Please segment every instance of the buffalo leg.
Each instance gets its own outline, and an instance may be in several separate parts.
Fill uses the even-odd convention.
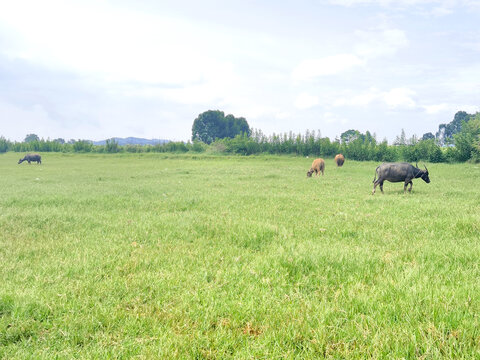
[[[374,195],[376,190],[376,186],[380,184],[380,181],[378,180],[377,179],[374,183],[372,194],[373,195]]]
[[[406,179],[404,183],[404,193],[406,193],[407,188],[408,184],[410,184],[410,188],[409,193],[411,190],[411,188],[413,184],[412,185],[412,180],[410,179]]]
[[[410,193],[412,190],[412,188],[413,184],[411,180],[410,183],[409,181],[410,186],[408,190]]]
[[[384,181],[380,182],[379,186],[380,184],[380,189],[383,195],[384,191],[383,190],[383,184],[384,182],[382,182]]]

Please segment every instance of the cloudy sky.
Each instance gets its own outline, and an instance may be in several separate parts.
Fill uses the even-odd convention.
[[[480,110],[480,0],[202,0],[91,0],[14,0],[0,0],[0,135],[13,140],[23,140],[26,134],[35,133],[43,138],[92,139],[133,136],[186,141],[190,139],[193,120],[203,111],[216,109],[246,118],[252,128],[260,129],[266,134],[317,130],[332,139],[349,129],[367,130],[391,141],[405,128],[407,136],[437,131],[439,123],[451,122],[456,111],[463,110],[472,113]]]

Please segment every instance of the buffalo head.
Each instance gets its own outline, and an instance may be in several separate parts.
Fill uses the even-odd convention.
[[[425,170],[421,176],[422,180],[423,180],[427,183],[430,183],[429,174],[428,170],[424,164]]]

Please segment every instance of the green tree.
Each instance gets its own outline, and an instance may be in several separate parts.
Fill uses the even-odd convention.
[[[235,138],[238,135],[245,134],[249,137],[251,135],[251,131],[247,122],[245,118],[241,117],[237,118],[230,114],[225,117],[225,131],[223,137]]]
[[[423,134],[421,141],[422,140],[426,140],[435,139],[435,136],[430,132]]]
[[[107,139],[106,142],[105,147],[105,151],[108,153],[116,153],[120,151],[120,147],[117,141],[113,138],[111,139]]]
[[[351,129],[342,133],[340,137],[341,141],[342,144],[346,144],[347,145],[351,142],[362,136],[362,134],[357,130]]]
[[[10,142],[2,136],[1,138],[0,136],[0,153],[4,153],[8,151],[10,144]]]
[[[40,140],[38,136],[35,134],[30,134],[26,135],[26,136],[24,140],[25,143],[29,143],[34,141],[38,141]]]
[[[244,117],[236,118],[230,114],[225,117],[224,112],[217,110],[209,110],[200,114],[194,121],[192,128],[192,141],[199,140],[207,144],[211,144],[215,139],[232,138],[238,135],[245,134],[250,137],[251,131],[247,122]]]
[[[454,138],[455,146],[458,151],[458,160],[462,161],[466,161],[470,159],[476,161],[480,161],[480,113],[477,113],[473,119],[468,121],[469,122],[463,121],[461,131],[453,136]]]
[[[78,140],[73,144],[73,148],[74,152],[91,152],[93,145],[90,141],[86,140]]]
[[[444,124],[440,124],[436,136],[436,137],[441,145],[451,143],[454,141],[454,135],[459,133],[462,129],[463,122],[467,122],[471,119],[475,117],[475,115],[469,114],[464,111],[459,111],[454,115],[454,119],[450,123]]]
[[[407,144],[407,140],[406,136],[405,131],[403,128],[401,131],[401,135],[396,137],[395,142],[394,140],[394,145],[405,145]]]

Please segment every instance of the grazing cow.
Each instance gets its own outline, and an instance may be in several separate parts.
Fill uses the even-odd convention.
[[[28,161],[29,165],[32,161],[37,162],[37,164],[41,164],[41,156],[38,154],[26,154],[24,158],[19,160],[18,164],[22,163],[24,161]]]
[[[325,163],[323,159],[321,158],[319,158],[314,160],[310,169],[307,173],[307,177],[311,177],[314,171],[316,174],[317,177],[320,172],[322,173],[322,177],[324,175]]]
[[[337,164],[338,168],[339,167],[343,166],[345,159],[343,155],[341,154],[337,154],[334,159],[336,164]]]
[[[411,192],[413,184],[412,180],[416,178],[422,178],[426,183],[430,183],[429,175],[428,170],[425,165],[425,170],[419,169],[419,168],[408,163],[384,163],[376,168],[376,173],[373,181],[374,185],[372,195],[375,193],[376,187],[378,184],[383,194],[383,184],[386,179],[390,182],[404,182],[404,194],[406,191],[407,185],[410,184],[409,192]]]

